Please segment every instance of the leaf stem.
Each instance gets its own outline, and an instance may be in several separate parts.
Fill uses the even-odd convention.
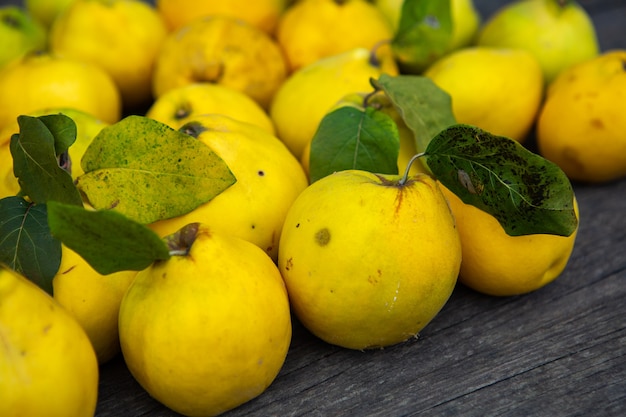
[[[415,160],[425,155],[425,151],[420,153],[416,154],[411,158],[407,164],[407,166],[403,175],[399,182],[400,185],[404,185],[407,181],[409,176],[410,169]]]

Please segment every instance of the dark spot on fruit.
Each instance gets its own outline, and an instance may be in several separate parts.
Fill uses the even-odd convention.
[[[190,103],[186,102],[180,105],[176,110],[174,114],[174,118],[177,120],[180,120],[185,118],[189,116],[192,112]]]
[[[288,272],[293,266],[293,258],[289,258],[286,263],[285,268]]]
[[[315,240],[318,245],[322,246],[326,246],[329,242],[331,237],[328,228],[323,228],[321,229],[315,233]]]
[[[62,274],[66,274],[72,271],[76,266],[77,265],[74,265],[72,266],[66,270],[63,271]]]
[[[191,136],[197,139],[201,133],[202,133],[208,130],[208,129],[198,122],[193,121],[188,123],[187,123],[179,128],[179,131],[186,134]]]
[[[300,223],[297,223],[295,227],[298,228],[300,227]]]
[[[263,177],[265,174],[266,173],[262,170],[260,170],[257,172],[258,176],[259,176]]]
[[[591,119],[590,122],[591,126],[596,129],[604,129],[605,127],[604,123],[600,119],[594,118],[595,119]]]
[[[251,229],[255,229],[256,226],[253,224],[251,225]]]

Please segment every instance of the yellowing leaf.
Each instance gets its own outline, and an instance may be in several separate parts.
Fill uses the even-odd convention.
[[[222,159],[209,147],[191,136],[175,130],[164,124],[142,116],[129,116],[121,121],[103,129],[94,139],[80,162],[85,173],[77,179],[77,186],[94,208],[115,210],[136,221],[144,224],[184,214],[209,201],[236,182],[235,177]]]

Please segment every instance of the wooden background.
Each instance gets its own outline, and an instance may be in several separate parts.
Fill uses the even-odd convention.
[[[402,416],[408,415],[451,416],[624,416],[626,410],[626,179],[602,185],[574,184],[581,215],[580,230],[572,257],[565,271],[555,282],[534,293],[521,296],[500,298],[481,295],[459,284],[444,309],[423,331],[418,339],[382,350],[363,352],[346,350],[326,344],[312,336],[295,320],[293,341],[284,367],[275,381],[263,395],[224,415],[231,416]],[[101,381],[97,417],[144,416],[177,416],[148,396],[127,372],[122,356],[101,367]],[[580,0],[596,25],[602,50],[626,48],[626,0]],[[474,0],[484,18],[508,1]]]

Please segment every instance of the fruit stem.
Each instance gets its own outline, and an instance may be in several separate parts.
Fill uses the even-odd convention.
[[[399,182],[400,185],[404,185],[408,180],[409,174],[410,169],[415,160],[425,155],[425,151],[420,153],[416,154],[411,158],[407,164],[407,166],[403,175]]]
[[[191,223],[184,226],[176,232],[164,238],[169,250],[170,256],[187,256],[197,236],[200,223]]]

